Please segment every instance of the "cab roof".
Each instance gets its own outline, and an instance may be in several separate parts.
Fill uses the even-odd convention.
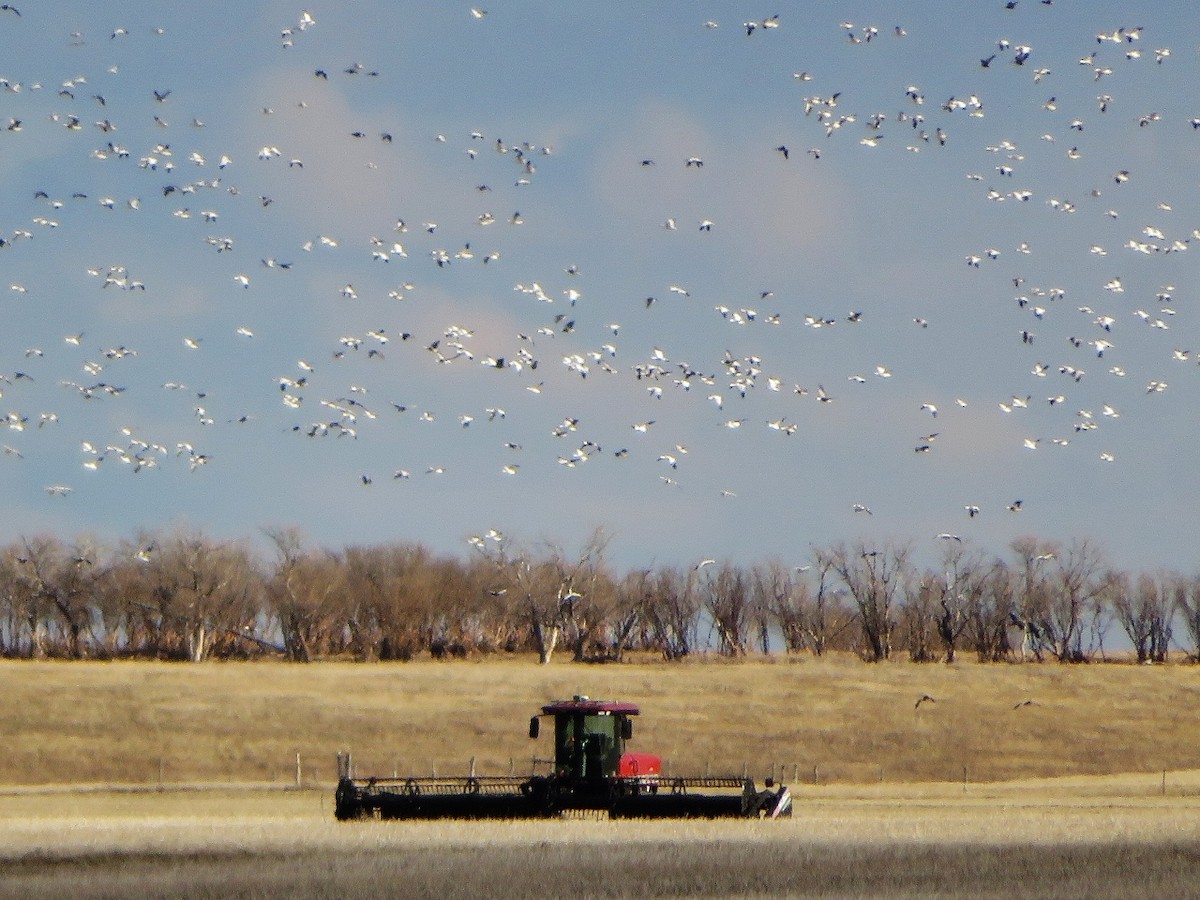
[[[639,715],[639,709],[635,704],[621,701],[595,700],[582,696],[578,696],[570,700],[563,700],[555,701],[542,707],[543,714],[550,715],[578,713],[587,714],[614,714]]]

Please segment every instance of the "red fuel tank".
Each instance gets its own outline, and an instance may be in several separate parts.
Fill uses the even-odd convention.
[[[661,772],[661,760],[659,756],[653,754],[632,752],[623,754],[620,758],[617,773],[619,777],[641,777],[653,775],[657,777]]]

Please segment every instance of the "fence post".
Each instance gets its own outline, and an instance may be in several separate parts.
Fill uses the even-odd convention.
[[[964,793],[967,792],[968,780],[968,767],[964,764],[962,771],[962,779],[963,789]]]
[[[295,760],[295,788],[300,789],[302,785],[302,774],[301,753],[297,750]]]

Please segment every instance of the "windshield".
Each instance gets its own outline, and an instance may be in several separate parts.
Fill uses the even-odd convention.
[[[575,714],[556,716],[556,768],[559,773],[582,778],[599,778],[615,774],[620,758],[619,723],[621,716],[606,714]]]

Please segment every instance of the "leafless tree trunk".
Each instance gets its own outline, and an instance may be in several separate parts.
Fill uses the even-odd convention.
[[[694,572],[704,607],[718,636],[720,654],[728,656],[746,656],[748,642],[747,633],[751,609],[749,583],[742,570],[727,563],[723,563],[709,574],[704,574],[708,568]]]
[[[579,662],[597,658],[598,645],[616,603],[616,591],[604,557],[612,537],[602,528],[597,528],[592,533],[578,556],[569,562],[559,547],[551,548],[551,557],[557,570],[560,622],[574,661]]]
[[[95,573],[97,549],[90,540],[81,541],[71,548],[67,548],[56,538],[44,536],[24,541],[23,554],[18,558],[20,578],[31,603],[31,612],[41,607],[54,613],[54,624],[61,635],[61,649],[64,654],[73,659],[83,658],[86,654],[84,635],[88,631],[94,606]],[[51,629],[36,621],[33,625],[34,656],[44,654]]]
[[[827,650],[836,648],[849,649],[840,645],[858,620],[857,612],[845,600],[846,591],[834,587],[833,580],[836,576],[832,557],[828,551],[813,549],[813,565],[816,569],[817,586],[810,609],[805,618],[805,626],[810,648],[815,656],[822,656]]]
[[[437,609],[452,598],[443,593],[443,583],[438,562],[426,548],[416,543],[346,548],[344,556],[346,594],[359,602],[357,624],[360,649],[366,657],[384,660],[410,660],[431,641]]]
[[[34,658],[42,658],[49,654],[48,640],[49,622],[53,615],[51,608],[30,568],[30,560],[24,539],[5,547],[3,558],[3,575],[6,595],[8,599],[8,616],[11,623],[10,645],[12,654]]]
[[[1139,663],[1153,662],[1161,663],[1166,661],[1172,633],[1171,621],[1175,610],[1175,593],[1173,579],[1164,575],[1156,577],[1143,573],[1133,587],[1127,575],[1114,576],[1112,583],[1112,606],[1119,622],[1134,648]]]
[[[888,543],[880,547],[867,547],[861,541],[850,548],[840,544],[828,552],[833,569],[851,595],[857,608],[865,644],[864,658],[873,662],[888,660],[891,654],[896,598],[903,579],[907,574],[910,549]]]
[[[477,647],[484,652],[515,652],[528,644],[530,639],[523,612],[514,601],[515,596],[510,590],[511,584],[492,556],[482,553],[470,559],[468,566],[474,594],[480,598],[475,622]]]
[[[912,662],[924,663],[938,661],[939,657],[934,647],[935,636],[939,630],[939,612],[945,605],[949,590],[945,581],[931,571],[918,578],[914,572],[906,579],[900,615],[909,657]]]
[[[972,608],[976,605],[982,574],[985,570],[981,556],[977,553],[969,553],[961,542],[954,541],[948,544],[943,556],[944,587],[937,612],[937,631],[945,650],[945,659],[948,665],[955,662],[959,642],[969,626]]]
[[[964,602],[965,622],[964,635],[980,662],[1000,662],[1007,658],[1012,648],[1009,634],[1015,614],[1017,589],[1014,573],[1003,561],[995,560],[988,567],[978,558],[974,564],[961,566],[957,581],[960,596]]]
[[[494,562],[498,579],[523,611],[540,664],[549,664],[565,626],[569,628],[575,654],[581,653],[598,622],[593,613],[597,607],[584,594],[609,588],[601,582],[605,576],[603,556],[610,538],[598,528],[575,560],[568,562],[560,548],[551,547],[550,559],[536,562],[528,551],[519,551],[514,555],[510,554],[507,540],[498,534],[490,539],[476,538],[471,542]]]
[[[18,654],[19,633],[22,627],[18,612],[18,600],[15,574],[7,548],[0,548],[0,656],[9,657]]]
[[[1083,644],[1085,617],[1103,597],[1111,575],[1100,570],[1102,555],[1098,547],[1085,538],[1072,543],[1065,552],[1056,557],[1050,573],[1051,594],[1049,608],[1048,633],[1056,658],[1062,662],[1086,662],[1090,657]]]
[[[158,646],[161,651],[197,663],[209,657],[218,641],[235,634],[240,635],[258,616],[262,606],[262,577],[246,548],[238,543],[215,543],[200,532],[180,531],[165,538],[148,554],[141,572],[147,586],[146,593],[150,600],[145,610],[157,619],[157,626],[166,640]]]
[[[811,597],[807,584],[776,559],[752,567],[750,574],[753,606],[760,621],[760,631],[766,631],[772,621],[778,628],[783,638],[785,650],[788,654],[804,650],[806,642],[805,624],[807,609],[811,604]]]
[[[1176,607],[1189,637],[1191,649],[1188,655],[1193,662],[1200,662],[1200,575],[1187,579],[1180,578],[1175,584],[1174,591]]]
[[[303,539],[297,529],[267,529],[266,534],[275,545],[278,556],[274,570],[266,585],[270,608],[283,643],[286,657],[292,662],[310,662],[318,653],[330,652],[335,628],[341,620],[337,614],[335,597],[344,575],[342,567],[333,555],[325,553],[314,554],[303,550]]]
[[[1013,541],[1010,546],[1017,559],[1016,571],[1017,583],[1017,608],[1011,616],[1013,622],[1022,632],[1021,656],[1023,661],[1029,648],[1040,663],[1044,657],[1044,651],[1048,648],[1058,656],[1058,629],[1054,621],[1055,610],[1063,611],[1061,605],[1057,603],[1049,572],[1063,552],[1056,542],[1040,541],[1034,537],[1024,536]],[[1070,623],[1070,609],[1068,604],[1067,619]]]
[[[625,652],[633,648],[640,638],[644,646],[646,599],[649,593],[650,574],[646,569],[626,574],[616,589],[614,609],[610,624],[611,648],[612,660],[619,662],[623,660]]]
[[[648,576],[644,612],[654,642],[667,660],[679,660],[690,655],[695,645],[697,621],[700,607],[692,578],[675,568],[663,568]]]

